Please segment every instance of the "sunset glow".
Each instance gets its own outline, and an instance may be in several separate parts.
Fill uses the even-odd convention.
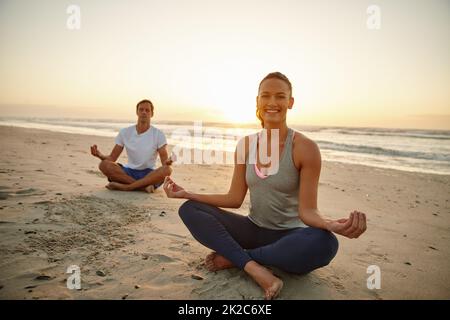
[[[366,126],[426,128],[450,128],[450,101],[448,86],[450,82],[449,1],[377,1],[381,13],[380,28],[372,31],[368,26],[370,15],[366,12],[372,2],[351,0],[345,1],[212,1],[200,0],[178,1],[134,1],[132,5],[121,1],[77,1],[80,12],[80,29],[68,29],[72,15],[66,11],[72,3],[67,1],[41,1],[5,0],[0,3],[0,41],[2,49],[0,56],[0,116],[35,116],[134,119],[134,104],[142,98],[150,98],[156,105],[155,119],[172,120],[234,122],[258,122],[255,116],[255,99],[259,82],[269,72],[280,71],[286,74],[293,84],[296,102],[287,120],[297,124],[352,126]]]

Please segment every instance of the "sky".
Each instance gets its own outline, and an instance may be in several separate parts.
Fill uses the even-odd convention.
[[[335,0],[321,1],[277,0],[157,0],[151,1],[65,0],[0,0],[0,116],[25,116],[130,119],[135,118],[135,105],[140,99],[149,98],[155,104],[155,120],[173,120],[259,123],[255,116],[255,99],[260,80],[269,72],[279,71],[287,75],[293,84],[294,108],[288,112],[288,124],[333,126],[450,129],[450,0],[396,0]],[[67,9],[72,5],[79,7],[79,29],[73,28],[77,15]],[[372,5],[378,6],[379,15],[367,9]]]

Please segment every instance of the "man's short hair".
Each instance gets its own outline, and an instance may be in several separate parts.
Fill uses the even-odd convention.
[[[136,106],[136,113],[138,110],[138,108],[140,104],[145,103],[149,103],[151,107],[151,111],[153,114],[154,108],[153,103],[149,100],[148,99],[144,99],[144,100],[139,101]]]

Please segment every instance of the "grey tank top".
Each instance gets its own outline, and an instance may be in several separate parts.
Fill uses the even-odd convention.
[[[299,173],[293,162],[292,155],[292,144],[294,132],[289,127],[287,136],[280,159],[279,168],[277,173],[263,178],[256,173],[257,166],[248,159],[256,159],[257,145],[257,141],[256,137],[250,140],[249,156],[246,160],[246,180],[250,193],[250,211],[248,217],[252,222],[261,227],[270,229],[279,230],[303,227],[308,227],[299,219],[298,209],[299,201],[298,197],[299,189]]]

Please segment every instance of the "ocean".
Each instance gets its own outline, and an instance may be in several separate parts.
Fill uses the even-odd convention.
[[[450,131],[436,130],[391,129],[371,128],[301,126],[292,125],[291,127],[301,132],[318,143],[320,148],[323,160],[354,164],[359,164],[373,167],[394,169],[406,171],[450,175]],[[156,121],[152,121],[153,125],[164,132],[169,144],[205,150],[217,150],[231,152],[235,149],[237,140],[244,135],[256,132],[261,129],[257,124],[253,126],[247,125],[238,127],[230,124]],[[112,137],[116,136],[120,128],[132,125],[133,121],[122,121],[102,119],[73,119],[39,118],[0,118],[0,125],[39,129],[76,134]]]

